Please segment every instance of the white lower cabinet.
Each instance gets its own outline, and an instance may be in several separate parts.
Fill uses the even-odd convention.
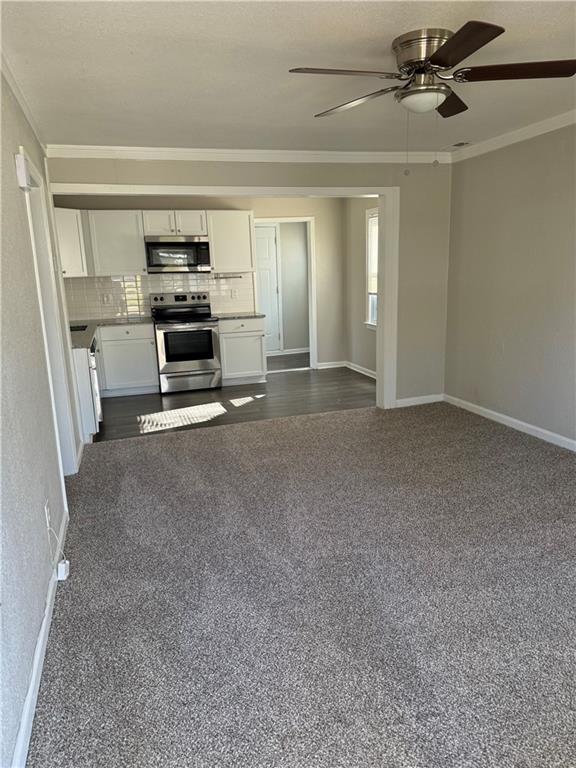
[[[266,367],[264,321],[260,319],[252,319],[245,321],[236,321],[226,320],[220,322],[220,344],[223,385],[239,383],[239,381],[261,382],[265,381],[266,373]]]
[[[80,416],[80,424],[82,432],[82,442],[87,443],[92,442],[92,436],[99,431],[98,416],[95,410],[95,404],[92,386],[90,370],[89,351],[83,347],[79,349],[73,349],[74,371],[78,396]]]
[[[106,393],[119,390],[135,390],[157,388],[159,384],[156,349],[152,324],[126,325],[104,326],[99,329],[99,335],[97,359],[103,370],[103,387]]]

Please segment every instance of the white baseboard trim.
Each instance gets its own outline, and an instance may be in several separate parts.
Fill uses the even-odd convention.
[[[259,375],[257,376],[231,377],[221,379],[223,387],[229,386],[233,386],[247,384],[266,383],[266,375],[263,376]]]
[[[77,451],[76,462],[76,474],[79,471],[83,455],[84,447],[84,442],[81,442],[79,446]]]
[[[104,398],[125,396],[145,394],[159,393],[160,389],[159,385],[150,385],[146,386],[120,389],[105,389],[100,392],[100,396]]]
[[[348,367],[348,363],[345,361],[341,361],[337,362],[318,362],[316,367],[321,370],[324,369]]]
[[[35,648],[27,693],[23,704],[17,736],[12,758],[11,768],[25,768],[35,712],[48,638],[50,630],[57,585],[58,584],[56,572],[57,563],[62,557],[69,518],[68,513],[65,509],[58,534],[60,547],[54,555],[53,568],[48,587],[44,614],[38,635]]]
[[[308,346],[305,348],[297,348],[281,350],[278,350],[266,352],[266,357],[281,356],[295,354],[300,354],[305,353],[310,351]]]
[[[376,379],[376,372],[364,367],[351,362],[347,362],[347,367],[352,370],[373,379]]]
[[[51,576],[48,588],[45,611],[36,644],[28,689],[22,710],[19,728],[10,768],[25,768],[28,752],[41,676],[44,661],[47,642],[50,629],[57,584],[57,580],[55,570]]]
[[[371,370],[347,361],[338,361],[334,362],[317,362],[317,369],[321,369],[340,368],[344,367],[364,375],[373,379],[376,379],[376,372]]]
[[[444,400],[444,394],[435,394],[433,395],[428,395],[405,398],[398,399],[396,402],[395,407],[399,408],[404,407],[408,407],[439,402]]]
[[[576,440],[528,423],[464,400],[445,394],[444,397],[445,402],[502,424],[545,441],[567,449],[576,453]]]

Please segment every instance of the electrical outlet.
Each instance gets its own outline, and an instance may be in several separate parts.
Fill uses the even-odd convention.
[[[236,288],[232,288],[231,291],[231,298],[236,299],[239,297],[239,290]]]
[[[112,295],[108,293],[106,294],[102,294],[101,298],[102,304],[106,305],[110,305],[112,302]]]
[[[70,564],[67,559],[63,559],[58,562],[57,567],[57,578],[59,581],[63,581],[67,579],[69,575],[70,569]]]

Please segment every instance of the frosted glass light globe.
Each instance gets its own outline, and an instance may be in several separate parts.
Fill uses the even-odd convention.
[[[446,100],[447,94],[441,91],[423,91],[405,95],[400,99],[400,103],[409,111],[417,113],[424,113],[434,110]]]

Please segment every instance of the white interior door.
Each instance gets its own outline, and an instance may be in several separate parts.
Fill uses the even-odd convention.
[[[265,346],[267,352],[279,351],[283,349],[282,342],[279,304],[278,265],[277,252],[277,231],[275,226],[257,225],[255,229],[258,304],[260,310],[265,316]]]

